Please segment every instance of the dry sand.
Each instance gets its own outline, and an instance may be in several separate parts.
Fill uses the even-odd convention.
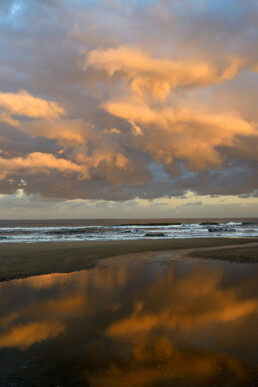
[[[258,252],[257,247],[238,247],[235,245],[240,245],[257,241],[253,239],[208,238],[203,239],[180,239],[158,240],[116,241],[110,241],[102,242],[98,241],[86,242],[59,242],[27,244],[12,243],[0,244],[0,281],[37,275],[55,273],[65,273],[94,267],[100,259],[124,254],[137,253],[147,251],[153,251],[191,249],[196,249],[191,254],[200,257],[207,258],[224,259],[235,261],[254,262],[257,258]],[[235,248],[217,251],[196,251],[197,248],[203,248],[216,247],[218,246],[235,246]]]

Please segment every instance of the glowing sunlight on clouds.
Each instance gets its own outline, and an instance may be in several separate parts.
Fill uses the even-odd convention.
[[[15,93],[6,93],[0,92],[0,107],[6,115],[7,117],[18,116],[23,116],[31,118],[39,118],[54,119],[59,117],[65,113],[63,108],[62,108],[56,103],[52,101],[46,101],[43,99],[34,97],[24,90],[20,90],[19,92]],[[10,121],[10,123],[15,125],[15,122]]]
[[[258,177],[257,172],[258,120],[256,107],[258,84],[256,44],[258,34],[256,22],[257,8],[253,1],[246,2],[226,0],[228,7],[220,0],[221,6],[215,9],[212,1],[199,2],[193,7],[192,2],[186,1],[177,6],[175,0],[139,3],[135,2],[77,2],[74,6],[66,5],[60,0],[46,3],[41,0],[27,8],[26,1],[11,20],[5,0],[0,6],[1,15],[6,15],[0,28],[1,54],[0,89],[0,194],[15,194],[22,178],[26,181],[25,193],[60,199],[95,199],[120,201],[142,198],[150,199],[182,196],[189,191],[202,195],[256,195]],[[47,20],[45,11],[54,17]],[[230,7],[230,18],[225,16]],[[35,30],[34,25],[40,25],[41,29]]]

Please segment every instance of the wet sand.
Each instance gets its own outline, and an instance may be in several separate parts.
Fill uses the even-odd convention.
[[[191,253],[191,257],[208,259],[212,259],[232,262],[233,263],[258,263],[258,243],[252,245],[248,245],[244,247],[224,248],[223,249],[215,248],[211,250],[203,249],[196,250]]]
[[[236,247],[239,245],[254,243],[258,240],[249,238],[247,239],[239,238],[234,239],[226,238],[209,238],[201,239],[194,239],[145,240],[129,241],[110,241],[102,242],[98,241],[86,242],[64,242],[42,243],[28,244],[10,243],[0,244],[0,281],[10,280],[16,278],[22,278],[37,275],[56,273],[65,273],[92,268],[97,264],[100,259],[125,254],[137,253],[147,251],[155,251],[191,249],[195,250],[192,254],[198,255],[198,257],[230,260],[232,261],[253,262],[257,259],[258,250],[257,247]],[[196,251],[197,249],[215,247],[219,246],[235,246],[235,248],[224,250],[220,250],[219,254],[214,251]]]

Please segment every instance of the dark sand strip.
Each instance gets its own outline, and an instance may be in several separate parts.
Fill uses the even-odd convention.
[[[37,243],[33,244],[7,243],[0,244],[0,281],[26,277],[36,275],[55,273],[66,273],[94,267],[97,263],[99,259],[118,255],[150,251],[173,250],[235,245],[254,242],[254,239],[208,238],[202,239],[180,239],[158,240],[117,241],[110,241],[102,242],[96,241],[88,242],[65,242]]]
[[[187,255],[194,257],[208,259],[222,260],[237,263],[258,263],[258,243],[254,243],[243,247],[229,247],[208,249],[197,249],[193,251],[187,252]]]

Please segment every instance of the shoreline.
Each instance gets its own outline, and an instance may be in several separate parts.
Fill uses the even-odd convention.
[[[257,238],[237,238],[233,239],[227,238],[200,238],[192,239],[188,239],[169,239],[122,241],[112,241],[62,242],[45,242],[29,244],[23,243],[5,243],[0,245],[0,282],[20,278],[24,278],[37,275],[56,273],[67,273],[81,270],[90,269],[96,266],[100,259],[121,255],[153,251],[186,250],[195,249],[191,253],[193,257],[200,257],[210,259],[218,259],[218,254],[216,249],[211,251],[199,251],[199,249],[206,248],[214,248],[224,246],[236,248],[227,248],[227,253],[219,253],[220,259],[224,259],[239,262],[239,258],[244,262],[255,262],[254,257],[258,255],[258,250],[257,246],[243,248],[242,245],[258,242]],[[236,251],[241,248],[240,256]],[[250,260],[250,249],[253,249]]]

